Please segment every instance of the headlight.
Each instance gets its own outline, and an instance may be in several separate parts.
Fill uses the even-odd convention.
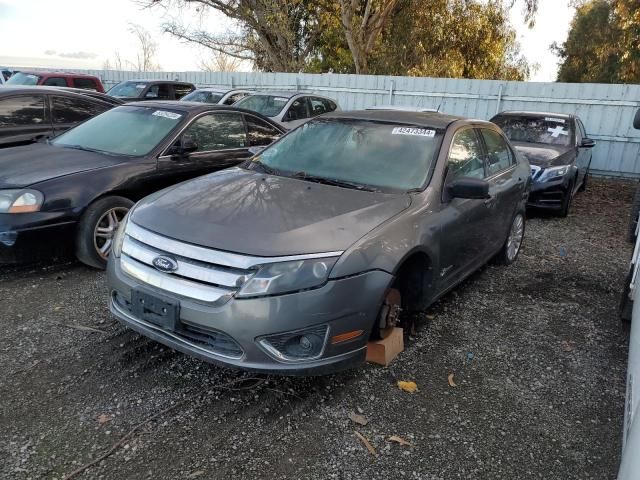
[[[552,167],[548,168],[543,171],[538,180],[539,182],[553,180],[563,176],[568,172],[570,167],[569,165],[564,165],[566,166]]]
[[[258,272],[246,282],[237,295],[238,298],[280,294],[318,287],[326,282],[330,272],[338,257],[295,261],[267,264],[259,268]]]
[[[0,213],[26,213],[39,211],[44,201],[44,197],[42,193],[36,190],[24,189],[12,189],[8,190],[0,190]]]
[[[113,238],[112,249],[111,253],[117,258],[120,257],[125,236],[125,230],[130,216],[135,206],[134,205],[127,213],[123,219],[120,223],[116,232]]]

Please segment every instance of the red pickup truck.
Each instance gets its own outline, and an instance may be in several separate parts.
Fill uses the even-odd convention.
[[[56,86],[77,88],[91,90],[103,93],[105,91],[100,79],[95,76],[84,74],[61,72],[31,71],[19,71],[11,76],[6,83],[7,85],[50,86]]]

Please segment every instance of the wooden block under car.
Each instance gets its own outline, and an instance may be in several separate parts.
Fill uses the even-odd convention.
[[[390,335],[381,340],[369,342],[367,345],[366,361],[385,366],[388,366],[398,354],[404,350],[403,333],[403,329],[395,327],[392,331]]]

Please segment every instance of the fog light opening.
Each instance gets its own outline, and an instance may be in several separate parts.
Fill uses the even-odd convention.
[[[280,360],[289,361],[300,361],[317,359],[322,356],[328,337],[328,326],[324,325],[303,330],[290,332],[264,337],[257,342],[270,354]]]

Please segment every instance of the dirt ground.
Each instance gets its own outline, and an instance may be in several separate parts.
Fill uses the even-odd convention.
[[[0,479],[62,478],[113,449],[110,455],[78,474],[76,478],[123,479],[392,479],[614,479],[617,471],[622,429],[628,332],[617,318],[617,305],[632,247],[625,240],[629,205],[635,183],[592,181],[587,192],[579,195],[568,219],[533,214],[529,219],[524,248],[517,262],[509,267],[487,266],[428,311],[429,320],[389,369],[367,365],[355,370],[323,378],[258,377],[217,368],[182,355],[129,331],[111,319],[106,307],[105,275],[73,262],[5,269],[0,274]],[[412,394],[397,389],[396,380],[415,380],[420,390]],[[351,412],[359,412],[369,421],[364,427],[348,419]],[[360,432],[376,450],[373,456],[354,432]],[[387,441],[392,434],[406,439],[411,447]],[[447,384],[452,372],[456,388]]]

